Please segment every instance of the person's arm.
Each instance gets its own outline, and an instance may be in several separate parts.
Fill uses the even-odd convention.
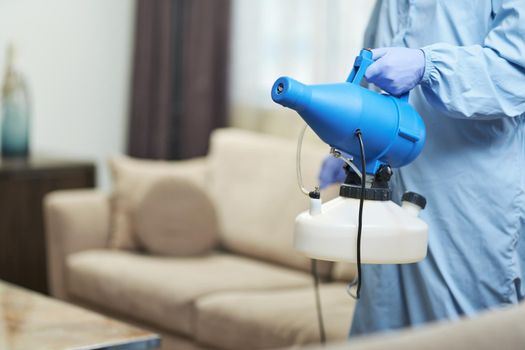
[[[497,9],[493,24],[482,45],[456,46],[444,43],[438,43],[421,48],[425,55],[425,70],[420,84],[424,94],[430,104],[446,115],[455,118],[480,119],[492,119],[504,117],[516,117],[525,113],[525,1],[509,0],[502,2],[501,8]],[[460,22],[454,25],[461,26]]]

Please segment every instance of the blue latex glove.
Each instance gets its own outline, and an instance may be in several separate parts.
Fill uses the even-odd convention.
[[[334,183],[341,183],[345,180],[346,176],[345,172],[343,168],[345,163],[342,159],[334,157],[330,155],[324,159],[319,176],[320,188],[323,189],[330,185]]]
[[[365,77],[369,83],[372,83],[390,94],[397,96],[403,95],[416,86],[421,80],[424,74],[425,68],[425,55],[423,51],[419,49],[413,49],[398,47],[389,47],[385,48],[372,49],[374,63],[369,66],[365,73]]]

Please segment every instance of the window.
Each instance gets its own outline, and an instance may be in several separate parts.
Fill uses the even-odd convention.
[[[284,134],[294,125],[296,131],[300,124],[297,117],[286,112],[271,101],[270,89],[275,79],[282,75],[288,75],[306,83],[336,82],[346,79],[355,57],[362,46],[362,39],[374,2],[369,0],[350,1],[346,0],[233,0],[230,83],[231,119],[230,123],[235,126],[273,133]]]

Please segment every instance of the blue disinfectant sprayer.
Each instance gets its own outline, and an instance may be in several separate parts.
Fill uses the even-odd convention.
[[[321,205],[318,189],[309,193],[311,204],[310,210],[301,213],[296,220],[294,243],[296,249],[314,259],[377,264],[394,263],[410,263],[420,261],[427,255],[427,224],[417,216],[426,203],[424,197],[412,192],[405,193],[400,206],[391,201],[391,191],[388,184],[394,168],[405,166],[415,160],[422,150],[425,142],[425,126],[420,116],[408,102],[408,95],[399,97],[378,93],[359,85],[368,66],[373,63],[371,50],[362,50],[356,60],[347,81],[342,83],[317,85],[306,85],[288,77],[280,77],[273,85],[271,94],[273,101],[298,112],[311,129],[326,143],[331,147],[331,154],[345,160],[346,181],[341,185],[339,197]]]

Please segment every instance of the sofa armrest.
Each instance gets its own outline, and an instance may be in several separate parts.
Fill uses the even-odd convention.
[[[486,310],[472,317],[464,317],[454,320],[433,322],[415,327],[361,336],[348,342],[328,344],[324,346],[314,346],[303,348],[311,350],[416,350],[425,349],[430,350],[453,349],[457,350],[464,349],[489,350],[496,349],[525,349],[525,334],[523,324],[525,316],[525,303],[510,305],[498,309]],[[292,349],[297,350],[297,346]]]
[[[65,261],[69,254],[84,250],[107,247],[110,223],[110,208],[108,195],[96,190],[65,190],[50,193],[44,199],[44,213],[46,230],[48,279],[51,295],[61,299],[66,299],[67,292],[65,285],[66,272]]]

